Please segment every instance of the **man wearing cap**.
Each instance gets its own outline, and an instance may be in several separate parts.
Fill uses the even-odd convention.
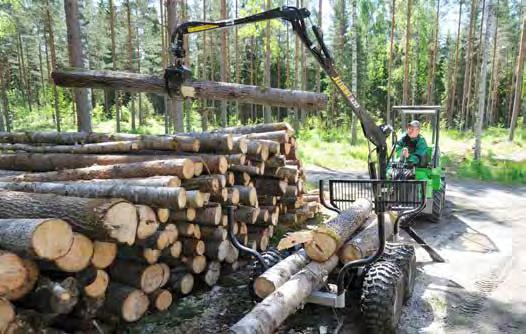
[[[402,137],[396,144],[396,149],[400,157],[406,161],[416,166],[424,166],[427,160],[427,144],[425,139],[420,133],[420,121],[414,120],[407,125],[407,131]]]

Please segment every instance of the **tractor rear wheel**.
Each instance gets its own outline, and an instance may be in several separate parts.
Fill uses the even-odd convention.
[[[381,260],[393,262],[400,268],[403,273],[403,277],[405,289],[404,294],[404,303],[408,302],[412,295],[415,283],[416,271],[416,258],[414,246],[409,244],[401,244],[387,243],[385,249],[383,256],[382,254]]]
[[[364,322],[369,332],[374,333],[395,333],[397,328],[401,313],[404,297],[404,286],[403,273],[394,262],[384,261],[378,261],[371,265],[368,269],[365,275],[362,289],[361,302],[361,311]]]

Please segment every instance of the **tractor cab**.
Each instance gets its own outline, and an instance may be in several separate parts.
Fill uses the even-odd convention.
[[[411,179],[423,181],[427,182],[426,193],[426,206],[423,211],[432,222],[439,222],[445,200],[445,177],[443,168],[441,166],[440,159],[439,134],[440,106],[394,106],[392,115],[393,123],[393,128],[398,122],[403,130],[402,135],[410,122],[414,120],[418,120],[422,123],[429,121],[432,132],[431,137],[421,134],[426,141],[427,145],[425,155],[420,157],[420,163],[415,165],[407,161],[396,148],[396,144],[398,141],[395,131],[391,134],[392,138],[392,148],[388,173],[389,178],[395,180]]]

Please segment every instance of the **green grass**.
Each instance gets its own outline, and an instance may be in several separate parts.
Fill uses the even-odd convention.
[[[508,129],[493,127],[484,130],[482,141],[482,158],[479,162],[473,159],[474,134],[469,131],[447,130],[441,131],[440,143],[442,156],[442,165],[446,167],[446,172],[457,177],[510,184],[526,184],[526,129],[517,129],[514,142],[508,142]],[[368,146],[359,128],[358,133],[358,141],[356,145],[350,145],[350,130],[345,128],[327,129],[316,120],[312,120],[298,133],[299,155],[305,165],[312,165],[334,170],[340,170],[345,171],[354,170],[367,171]],[[431,138],[431,130],[427,128],[422,131],[426,138]]]

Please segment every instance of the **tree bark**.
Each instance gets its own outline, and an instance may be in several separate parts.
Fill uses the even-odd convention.
[[[455,106],[456,96],[456,87],[458,74],[458,70],[460,38],[460,33],[462,13],[462,7],[463,3],[461,0],[459,3],[459,12],[457,33],[455,51],[455,60],[450,82],[451,82],[446,106],[447,108],[447,126],[451,128],[453,121],[453,111]]]
[[[522,105],[522,89],[523,83],[524,61],[525,56],[526,52],[526,16],[524,16],[522,22],[522,28],[520,45],[515,74],[516,79],[515,82],[514,95],[512,115],[510,125],[509,139],[511,142],[514,138],[515,129],[520,109]]]
[[[0,247],[7,250],[13,251],[24,256],[49,260],[53,260],[66,254],[71,246],[73,241],[73,234],[71,228],[65,221],[58,219],[0,219]]]
[[[309,109],[325,109],[327,102],[326,94],[322,94],[292,90],[252,86],[232,83],[223,83],[210,81],[188,80],[181,86],[181,97],[221,100],[236,100],[242,103],[250,103],[286,107],[293,107]],[[53,71],[52,76],[56,85],[66,87],[87,88],[118,88],[126,91],[152,93],[162,95],[166,94],[164,81],[161,77],[135,73],[70,69],[72,70]],[[183,132],[182,128],[177,132]]]
[[[477,0],[473,0],[471,3],[469,31],[467,39],[467,43],[466,54],[464,79],[463,88],[461,109],[460,120],[460,128],[463,129],[465,128],[467,121],[467,111],[470,105],[468,105],[471,82],[472,53],[473,41],[473,35],[475,27],[476,16],[476,12]]]
[[[79,8],[77,0],[64,0],[64,8],[66,15],[66,19],[68,43],[68,50],[70,66],[81,69],[85,68],[86,56],[81,40],[82,40],[79,19]],[[88,132],[92,131],[91,114],[91,102],[90,91],[87,89],[75,89],[75,100],[77,108],[76,108],[78,119],[78,131]]]
[[[325,281],[329,273],[333,271],[338,262],[338,257],[334,255],[325,262],[320,263],[316,262],[311,262],[302,270],[296,274],[288,281],[258,304],[247,314],[239,321],[230,328],[231,332],[238,334],[246,333],[259,334],[272,334],[276,329],[289,315],[293,314],[310,294],[320,288]]]
[[[87,198],[122,198],[132,202],[161,207],[176,209],[184,208],[186,204],[187,196],[186,192],[184,188],[150,187],[128,185],[91,182],[70,183],[66,184],[62,183],[34,182],[0,182],[0,189],[47,194],[52,194],[66,196],[71,196]]]
[[[411,33],[411,18],[412,4],[412,0],[408,0],[407,4],[406,23],[405,47],[404,52],[404,68],[403,89],[403,93],[402,104],[406,106],[409,102],[409,61]]]
[[[172,159],[168,160],[157,160],[141,162],[127,163],[103,166],[98,166],[41,173],[25,174],[19,176],[1,179],[5,181],[8,180],[29,182],[66,181],[102,179],[134,178],[155,176],[160,175],[175,175],[183,179],[188,179],[194,176],[194,171],[193,162],[189,159]]]
[[[95,239],[116,240],[123,243],[133,244],[135,240],[137,225],[136,209],[133,205],[125,201],[116,199],[94,199],[60,196],[49,194],[38,194],[8,191],[0,191],[0,218],[36,218],[50,216],[59,216],[70,224],[73,229]]]

